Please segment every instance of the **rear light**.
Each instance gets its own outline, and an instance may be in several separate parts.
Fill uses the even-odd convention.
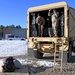
[[[37,39],[33,38],[32,37],[32,42],[37,41]]]
[[[34,40],[34,38],[32,38],[32,43]]]
[[[57,42],[62,42],[62,40],[63,39],[59,38],[58,37]]]

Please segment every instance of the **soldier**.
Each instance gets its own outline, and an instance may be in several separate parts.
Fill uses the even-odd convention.
[[[47,17],[48,25],[48,33],[50,37],[52,36],[51,33],[51,23],[52,25],[51,20],[51,15],[50,11],[52,10],[49,10],[48,13],[48,19]]]
[[[63,36],[63,32],[64,20],[64,15],[62,11],[61,13],[61,19],[60,17],[61,23],[60,21],[61,25],[60,23],[61,29],[61,36]]]
[[[53,13],[51,18],[52,20],[52,25],[54,36],[57,36],[57,20],[58,16],[56,10],[53,10]]]
[[[37,32],[35,24],[35,13],[31,13],[31,26],[30,24],[31,32],[31,36],[37,36]]]
[[[35,13],[31,13],[32,19],[32,25],[35,25]]]
[[[44,18],[40,16],[40,15],[39,13],[36,19],[36,24],[38,24],[38,36],[42,36],[43,34],[43,29],[45,22]]]

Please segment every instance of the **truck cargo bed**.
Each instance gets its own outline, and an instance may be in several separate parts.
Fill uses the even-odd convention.
[[[43,25],[43,30],[42,30],[43,31],[43,34],[42,37],[53,37],[55,35],[53,33],[52,23],[51,20],[49,20],[49,24],[47,19],[48,19],[48,12],[50,10],[38,11],[38,12],[31,12],[29,13],[29,17],[30,17],[30,26],[29,26],[30,32],[29,33],[30,33],[30,37],[37,37],[37,36],[40,36],[38,34],[39,31],[38,30],[39,27],[38,27],[38,24],[36,24],[36,19],[38,14],[40,14],[40,16],[42,16],[44,19],[45,20],[45,24]],[[64,24],[63,27],[61,26],[61,16],[63,12],[63,15],[64,15],[64,7],[61,8],[56,8],[55,10],[57,11],[58,14],[58,17],[57,20],[58,22],[57,22],[57,30],[56,30],[57,31],[57,36],[60,37],[64,36]],[[51,10],[51,14],[53,12],[53,10]],[[49,30],[50,27],[50,30]],[[40,34],[42,34],[40,33]],[[49,34],[51,34],[49,35]],[[51,35],[51,36],[50,36]],[[41,37],[41,36],[40,37]]]

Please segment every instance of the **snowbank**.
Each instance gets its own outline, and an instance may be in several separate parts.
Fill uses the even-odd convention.
[[[54,62],[49,61],[45,60],[35,61],[29,59],[25,59],[15,58],[23,65],[32,65],[34,67],[39,67],[43,66],[44,67],[48,67],[49,68],[54,66]],[[1,58],[0,61],[0,66],[1,66],[5,65],[2,63],[4,62]],[[55,65],[60,65],[57,63],[55,63]]]
[[[47,67],[53,67],[54,66],[54,62],[49,61],[45,60],[35,61],[27,59],[18,59],[20,58],[16,59],[23,65],[25,65],[32,64],[34,68],[36,65],[36,67],[40,66]],[[55,63],[55,65],[60,65],[57,63]],[[37,64],[34,64],[35,63]]]
[[[0,40],[0,57],[12,56],[23,55],[27,54],[27,39],[26,41],[16,40]]]

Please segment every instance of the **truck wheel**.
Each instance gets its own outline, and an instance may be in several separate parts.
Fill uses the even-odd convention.
[[[34,57],[40,59],[43,57],[43,53],[41,53],[38,51],[34,51]]]

